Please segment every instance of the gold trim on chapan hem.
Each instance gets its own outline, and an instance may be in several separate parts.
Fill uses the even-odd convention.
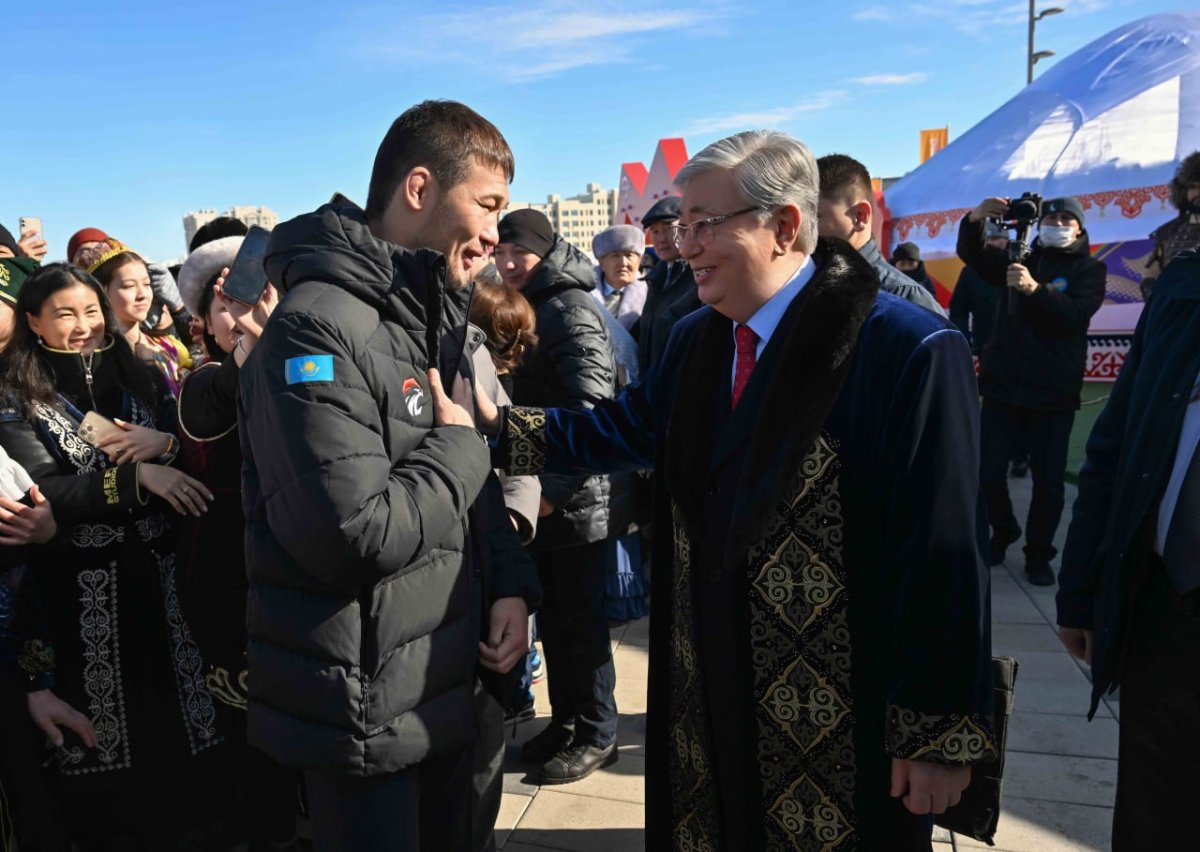
[[[545,466],[547,441],[546,435],[547,423],[546,413],[543,409],[515,407],[509,409],[507,417],[508,449],[508,461],[507,470],[510,475],[535,475],[541,473]]]
[[[998,753],[994,740],[991,720],[982,714],[929,714],[889,704],[886,716],[886,744],[888,754],[896,758],[922,761],[951,766],[964,766],[995,759]]]

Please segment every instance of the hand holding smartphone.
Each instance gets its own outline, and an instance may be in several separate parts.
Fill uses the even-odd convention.
[[[39,217],[23,217],[19,219],[20,236],[17,242],[24,254],[40,262],[45,256],[48,250],[44,237],[42,222]]]
[[[123,430],[111,420],[94,411],[90,411],[85,414],[78,431],[78,436],[93,447],[98,447],[100,442],[109,437],[123,434]]]
[[[250,228],[227,275],[221,288],[223,295],[249,306],[255,306],[261,298],[268,282],[263,262],[270,235],[268,231],[257,226]]]

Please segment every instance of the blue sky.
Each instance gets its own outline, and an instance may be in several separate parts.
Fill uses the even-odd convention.
[[[692,153],[717,138],[752,126],[783,129],[806,141],[818,156],[835,150],[857,156],[877,175],[898,176],[916,166],[919,129],[950,124],[952,140],[1024,86],[1027,2],[1020,0],[929,0],[921,2],[766,0],[631,3],[549,0],[518,2],[227,2],[182,4],[112,0],[105,4],[47,1],[6,5],[4,62],[7,120],[0,147],[4,169],[0,195],[0,221],[15,232],[21,215],[42,216],[53,259],[62,257],[69,234],[83,226],[98,226],[159,260],[183,254],[182,213],[201,208],[265,203],[286,218],[314,208],[338,190],[363,203],[375,148],[392,119],[408,106],[429,96],[463,100],[503,130],[518,159],[512,198],[535,202],[552,192],[575,194],[590,180],[615,187],[623,160],[650,160],[659,137],[683,135]],[[1182,8],[1195,0],[1040,0],[1068,11],[1039,23],[1038,46],[1061,56],[1142,15]]]

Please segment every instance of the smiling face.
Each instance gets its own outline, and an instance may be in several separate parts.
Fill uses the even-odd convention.
[[[629,285],[637,278],[641,257],[640,253],[629,251],[612,251],[601,258],[599,262],[605,280],[612,288],[621,289]]]
[[[701,301],[737,322],[746,322],[784,283],[772,265],[775,258],[787,253],[785,247],[795,240],[795,229],[791,228],[790,237],[779,232],[779,214],[774,214],[763,221],[760,215],[749,212],[731,218],[713,228],[712,242],[704,246],[689,232],[680,244],[679,251],[692,268]],[[689,180],[683,192],[681,225],[688,226],[700,220],[726,214],[748,207],[730,171],[715,168],[699,174]]]
[[[447,285],[453,289],[466,289],[475,274],[488,262],[489,255],[498,241],[497,227],[500,211],[508,204],[508,182],[506,173],[500,167],[486,167],[472,159],[466,178],[445,191],[426,168],[414,168],[400,185],[380,220],[377,235],[386,240],[411,249],[430,248],[445,255],[447,262]]]
[[[500,243],[495,247],[494,262],[505,285],[519,291],[524,289],[532,276],[533,271],[541,260],[535,253],[515,243]]]
[[[77,284],[54,292],[43,302],[37,314],[25,314],[30,328],[51,349],[76,351],[85,354],[94,351],[104,339],[105,329],[104,318],[98,294],[90,287],[82,283]]]
[[[209,307],[205,321],[207,329],[223,352],[227,354],[233,351],[241,332],[236,327],[235,319],[222,299],[214,298]]]
[[[153,294],[148,269],[142,261],[132,260],[114,270],[105,290],[117,321],[124,328],[129,328],[145,320],[152,304]]]

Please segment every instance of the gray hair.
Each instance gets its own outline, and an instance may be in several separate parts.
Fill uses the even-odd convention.
[[[809,148],[797,139],[779,131],[755,130],[742,132],[712,143],[690,159],[675,177],[675,182],[681,189],[697,175],[715,169],[729,170],[747,203],[759,206],[765,211],[764,217],[786,205],[796,205],[801,213],[801,222],[797,239],[800,249],[809,255],[815,250],[817,239],[817,212],[819,192],[819,176],[817,164]]]

